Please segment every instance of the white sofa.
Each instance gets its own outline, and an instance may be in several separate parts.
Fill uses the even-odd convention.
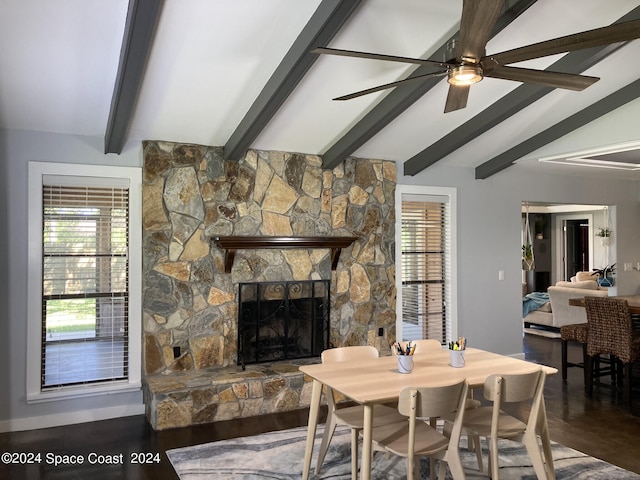
[[[573,298],[579,298],[587,296],[597,296],[601,297],[608,296],[608,288],[599,287],[595,280],[584,280],[586,281],[559,282],[554,286],[549,287],[547,291],[549,295],[549,302],[539,309],[530,313],[523,319],[525,328],[531,325],[540,325],[559,329],[561,326],[574,323],[583,323],[587,321],[585,308],[569,305],[569,300]]]

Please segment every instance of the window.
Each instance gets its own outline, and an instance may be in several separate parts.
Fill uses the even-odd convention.
[[[32,401],[140,387],[140,267],[132,259],[131,252],[140,251],[139,192],[139,169],[32,163],[30,167],[30,243],[35,248],[30,249],[30,290],[40,292],[29,304],[28,399]]]
[[[453,222],[455,198],[455,191],[451,189],[438,189],[422,187],[418,190],[414,187],[398,186],[398,207],[400,211],[397,233],[397,258],[399,258],[398,286],[398,338],[404,340],[431,338],[438,339],[443,345],[452,338],[456,338],[457,327],[454,322],[456,316],[454,272],[454,261],[455,243],[451,233]],[[428,192],[433,190],[434,194],[412,193],[416,191]]]

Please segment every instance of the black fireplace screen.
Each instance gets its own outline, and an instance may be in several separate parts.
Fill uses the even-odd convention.
[[[293,281],[246,283],[239,284],[238,354],[237,363],[241,365],[319,356],[329,343],[330,293],[330,280],[315,280],[313,281]]]

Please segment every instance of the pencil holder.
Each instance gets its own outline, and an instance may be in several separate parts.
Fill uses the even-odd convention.
[[[405,374],[411,373],[413,369],[414,364],[413,360],[413,356],[409,355],[398,355],[398,369],[400,373]]]
[[[449,350],[450,356],[450,366],[458,368],[463,367],[465,366],[464,351],[465,350]]]

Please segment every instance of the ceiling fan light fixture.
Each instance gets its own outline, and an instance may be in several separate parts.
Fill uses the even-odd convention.
[[[466,86],[471,85],[480,81],[483,79],[483,73],[481,67],[478,65],[465,65],[463,64],[451,69],[448,75],[448,83],[455,86]]]

